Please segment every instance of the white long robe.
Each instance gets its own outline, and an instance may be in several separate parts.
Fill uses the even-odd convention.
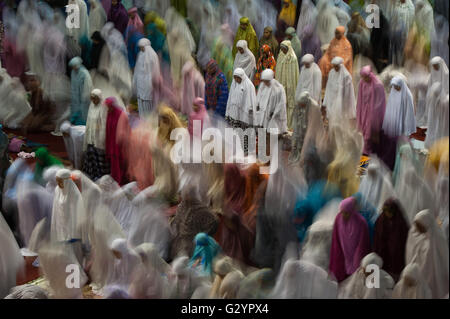
[[[313,62],[308,69],[303,65],[301,69],[296,90],[295,97],[297,101],[299,97],[304,91],[308,91],[313,99],[319,103],[321,99],[322,83],[322,74],[320,69],[318,65]]]
[[[256,98],[257,100],[257,108],[255,116],[255,125],[264,127],[265,128],[272,128],[277,129],[279,134],[285,133],[287,130],[286,99],[284,88],[277,80],[273,79],[271,80],[270,88],[263,82],[261,82]]]
[[[255,75],[256,66],[256,62],[255,57],[252,52],[248,49],[248,45],[246,40],[239,40],[236,45],[237,48],[241,48],[245,51],[242,55],[239,51],[237,51],[234,63],[233,70],[240,68],[244,69],[244,70],[246,74],[249,79],[253,79],[254,73]]]
[[[234,71],[234,75],[238,76],[242,79],[241,83],[237,83],[234,79],[231,85],[227,103],[226,116],[238,121],[240,121],[249,124],[253,124],[252,121],[251,111],[255,115],[256,107],[256,97],[255,88],[253,84],[249,78],[248,78],[243,69],[238,68]]]

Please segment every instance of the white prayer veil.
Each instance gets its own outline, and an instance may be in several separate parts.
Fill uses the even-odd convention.
[[[411,263],[406,266],[402,272],[399,282],[395,285],[392,296],[393,299],[432,299],[431,291],[426,282],[420,271],[419,265],[415,263]]]
[[[242,55],[239,51],[237,51],[234,63],[233,69],[235,70],[238,68],[242,68],[245,72],[247,76],[249,79],[253,79],[253,75],[255,74],[256,66],[256,62],[255,57],[252,52],[248,49],[248,45],[246,40],[239,40],[236,45],[237,48],[241,48],[245,51]]]

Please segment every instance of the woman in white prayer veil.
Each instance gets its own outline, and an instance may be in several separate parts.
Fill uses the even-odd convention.
[[[236,296],[239,290],[240,284],[245,277],[243,273],[242,272],[238,270],[234,270],[227,274],[224,278],[220,287],[219,291],[218,298],[223,299],[236,299]]]
[[[444,298],[449,292],[449,248],[448,243],[443,232],[439,227],[432,213],[428,210],[423,210],[415,216],[413,226],[410,228],[406,245],[406,264],[417,263],[421,273],[431,290],[433,299],[440,298]]]
[[[301,9],[300,14],[298,19],[297,28],[296,27],[297,34],[301,41],[303,41],[303,31],[306,26],[310,26],[314,29],[315,29],[317,21],[318,14],[318,10],[316,8],[315,4],[310,0],[303,0],[301,4]]]
[[[338,283],[328,278],[327,272],[323,269],[307,261],[290,259],[285,262],[282,270],[278,276],[276,285],[271,294],[271,298],[282,299],[336,299],[338,291]]]
[[[447,65],[445,61],[440,57],[436,56],[431,59],[429,64],[430,68],[430,76],[428,82],[428,91],[430,91],[433,85],[438,82],[441,83],[441,90],[440,94],[445,96],[445,95],[449,94],[449,70]]]
[[[70,36],[73,36],[77,43],[80,43],[80,39],[84,36],[88,36],[90,35],[89,26],[89,20],[87,6],[84,0],[69,0],[67,5],[74,5],[78,6],[79,14],[79,28],[67,28],[67,31]]]
[[[302,65],[301,68],[295,97],[298,102],[300,96],[303,92],[307,91],[316,102],[320,103],[321,99],[322,83],[322,74],[320,69],[318,65],[314,61],[314,56],[311,54],[307,54],[302,57],[301,62]]]
[[[318,34],[320,41],[323,45],[330,43],[335,36],[335,30],[340,24],[335,11],[334,5],[332,6],[329,0],[319,0],[316,6],[317,10],[317,22],[316,26]]]
[[[89,38],[96,31],[100,32],[105,24],[107,20],[107,16],[105,11],[102,5],[99,0],[89,0],[90,5],[89,20],[88,18],[89,26],[89,32],[90,30]]]
[[[356,272],[340,284],[338,296],[339,299],[390,299],[392,294],[392,290],[394,287],[395,283],[391,276],[382,269],[383,263],[381,257],[374,253],[370,253],[362,259],[360,267]],[[375,282],[378,276],[374,276],[372,280],[369,276],[379,270],[379,283]],[[366,284],[369,283],[373,285],[378,284],[374,289]],[[378,269],[370,268],[374,266],[378,267]]]
[[[0,212],[0,285],[0,298],[4,298],[12,287],[16,286],[16,281],[17,275],[23,268],[24,264],[24,260],[18,245],[11,230],[3,217],[3,214]]]
[[[386,110],[382,127],[383,131],[390,137],[398,137],[404,135],[408,137],[412,134],[416,132],[416,121],[414,111],[414,107],[412,94],[403,78],[399,76],[395,76],[391,82],[391,89],[387,103]]]
[[[264,299],[268,297],[272,289],[275,278],[273,270],[268,268],[264,268],[259,270],[254,271],[249,274],[243,279],[241,283],[237,294],[236,299]]]
[[[52,242],[66,242],[73,239],[80,239],[81,235],[78,222],[84,215],[84,208],[81,194],[74,182],[71,179],[71,172],[67,169],[61,169],[56,173],[56,178],[58,186],[55,191],[52,211],[51,228],[51,238]]]
[[[434,20],[435,31],[431,37],[431,50],[430,55],[431,57],[435,56],[439,56],[443,58],[443,59],[447,65],[450,63],[449,58],[449,47],[448,43],[449,35],[449,22],[444,16],[438,15],[433,18]]]
[[[256,61],[254,56],[252,52],[248,49],[247,40],[239,40],[236,45],[238,51],[237,51],[234,63],[233,70],[235,70],[238,68],[242,68],[245,72],[247,76],[251,81],[255,73],[256,67]]]
[[[6,85],[7,94],[2,100],[2,109],[0,112],[0,122],[2,122],[4,126],[13,129],[19,128],[22,122],[25,118],[31,111],[31,107],[27,100],[26,91],[21,83],[19,78],[14,77],[10,81],[6,80],[5,86]],[[5,74],[3,77],[6,78]]]
[[[88,279],[83,267],[79,263],[74,252],[68,243],[48,243],[39,249],[39,261],[42,272],[50,287],[50,298],[55,299],[82,299],[82,290]],[[76,266],[70,270],[79,272],[79,278],[74,277],[70,281],[66,279],[68,275],[66,269]],[[69,281],[73,286],[67,284]]]
[[[171,288],[171,299],[185,299],[189,298],[193,295],[197,288],[201,287],[206,286],[203,290],[207,290],[207,293],[202,292],[201,295],[205,296],[209,296],[209,292],[211,288],[211,284],[209,280],[204,276],[200,276],[193,268],[189,267],[189,257],[185,256],[180,256],[173,260],[171,264],[172,272],[169,276]]]
[[[432,214],[437,218],[437,210],[435,206],[436,205],[434,195],[432,191],[424,180],[413,167],[406,167],[399,175],[397,184],[395,186],[395,193],[403,207],[409,221],[409,224],[412,224],[416,214],[425,209],[429,209]]]
[[[431,299],[432,297],[431,291],[426,282],[420,271],[419,265],[416,263],[411,263],[406,266],[402,272],[399,282],[394,287],[392,295],[392,299]]]
[[[274,72],[270,69],[265,69],[261,75],[261,83],[258,90],[256,111],[254,119],[254,125],[268,129],[272,128],[277,130],[279,135],[287,132],[286,96],[284,88],[278,81],[274,79]]]
[[[340,57],[335,57],[331,62],[333,66],[328,76],[328,80],[322,105],[326,108],[328,118],[331,124],[336,125],[340,123],[341,125],[356,118],[356,100],[351,76],[347,69],[343,64],[344,60]]]
[[[358,192],[361,193],[362,197],[363,205],[370,203],[376,210],[378,212],[380,211],[385,201],[390,197],[391,197],[394,191],[394,187],[392,184],[390,176],[390,172],[376,156],[371,156],[370,162],[367,171],[366,175],[362,176],[361,181]]]
[[[53,194],[49,193],[45,188],[31,181],[23,181],[19,183],[17,193],[17,199],[20,232],[24,246],[27,247],[31,234],[37,223],[45,217],[49,218],[51,217],[53,201]]]
[[[141,118],[148,116],[154,108],[154,83],[157,83],[161,75],[160,70],[159,59],[156,53],[151,46],[150,40],[143,38],[138,41],[138,46],[140,50],[138,54],[133,76],[133,91],[136,95],[138,104],[139,114]]]
[[[209,296],[209,297],[214,298],[220,298],[219,291],[224,279],[228,273],[232,272],[236,267],[233,265],[233,261],[230,257],[226,256],[218,260],[216,260],[213,266],[215,275],[211,290]]]
[[[58,166],[52,166],[50,167],[45,169],[43,173],[43,178],[46,183],[45,187],[48,193],[49,192],[53,197],[56,187],[57,187],[56,178],[57,171],[62,167]]]
[[[441,83],[437,82],[432,85],[432,86],[427,95],[428,105],[428,120],[426,136],[425,141],[425,148],[430,149],[434,143],[444,137],[449,137],[449,123],[448,119],[449,115],[449,95],[442,95],[442,88]]]

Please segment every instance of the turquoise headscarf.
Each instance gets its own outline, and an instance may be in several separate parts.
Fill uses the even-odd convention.
[[[201,259],[201,263],[203,266],[203,271],[209,275],[213,274],[212,273],[212,264],[214,259],[220,250],[220,247],[216,241],[211,237],[205,233],[199,233],[194,237],[195,248],[194,252],[189,264],[190,268],[198,259]]]
[[[358,192],[351,196],[356,199],[358,205],[359,213],[363,216],[367,223],[369,231],[369,235],[370,241],[373,245],[374,229],[375,225],[378,215],[376,208],[363,198],[362,194]]]
[[[420,167],[419,162],[415,153],[413,149],[409,143],[405,143],[399,147],[396,156],[395,164],[392,177],[393,183],[393,185],[396,185],[399,175],[403,160],[402,161],[402,156],[405,157],[409,158],[413,164],[415,169],[420,173]]]

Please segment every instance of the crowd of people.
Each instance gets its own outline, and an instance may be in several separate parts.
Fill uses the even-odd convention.
[[[0,298],[84,298],[87,287],[97,298],[132,299],[151,298],[250,298],[437,299],[449,297],[449,88],[448,1],[444,0],[170,0],[5,0],[0,3],[0,125],[0,186],[2,190],[0,222]],[[19,149],[7,132],[51,134],[63,139],[69,162],[54,155],[51,148]],[[18,286],[16,280],[27,271],[30,257],[42,280]],[[180,147],[174,132],[186,132],[181,163],[173,160]],[[68,285],[68,265],[78,268],[75,284]],[[215,161],[195,161],[198,154],[214,156]],[[366,284],[375,270],[375,285]]]

